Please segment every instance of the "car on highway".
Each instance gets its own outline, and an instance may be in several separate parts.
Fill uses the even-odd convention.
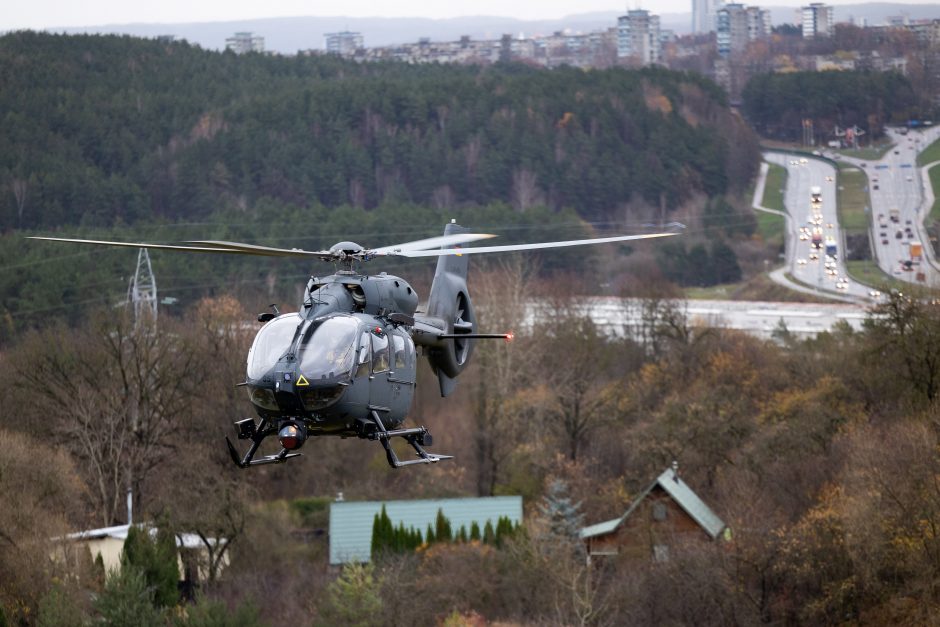
[[[878,184],[874,184],[873,187],[873,189],[877,191],[878,190],[880,189]]]
[[[902,239],[903,237],[903,232],[900,230],[898,230],[895,235],[895,239]]]
[[[908,175],[906,178],[907,183],[908,182],[912,182],[913,181],[912,176]]]
[[[807,264],[807,260],[801,258],[797,260],[797,264],[801,266],[805,266]]]
[[[826,176],[825,179],[827,182],[831,182],[833,181],[833,177],[831,176]]]
[[[888,245],[889,244],[889,240],[887,238],[883,238],[881,243],[884,245]]]

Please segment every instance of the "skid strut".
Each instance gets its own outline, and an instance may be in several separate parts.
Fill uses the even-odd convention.
[[[282,463],[287,460],[301,455],[301,453],[291,452],[284,448],[277,454],[267,455],[257,459],[253,458],[264,438],[275,433],[274,429],[269,427],[269,421],[263,417],[256,428],[253,420],[247,419],[235,423],[239,439],[249,439],[253,441],[244,457],[240,457],[238,452],[227,436],[226,439],[227,446],[233,462],[240,468],[246,468],[250,466],[277,463]]]
[[[403,429],[387,430],[376,411],[372,410],[371,414],[375,423],[377,430],[369,435],[369,439],[379,440],[385,450],[389,465],[394,468],[417,464],[434,463],[439,461],[453,458],[453,456],[435,454],[425,451],[423,445],[431,446],[431,435],[426,427],[422,427]],[[401,437],[413,447],[419,458],[414,460],[400,461],[391,445],[389,440],[394,437]]]

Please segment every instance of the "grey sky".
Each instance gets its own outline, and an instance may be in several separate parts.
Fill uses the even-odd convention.
[[[2,0],[0,12],[0,31],[29,28],[34,29],[132,23],[167,23],[220,21],[272,17],[313,16],[386,17],[414,17],[443,18],[486,15],[517,17],[523,19],[558,18],[571,14],[599,11],[617,11],[638,6],[659,13],[690,12],[691,0],[629,0],[625,1],[596,0],[454,0],[431,2],[415,0],[344,0],[340,2],[325,2],[312,0],[160,0],[143,2],[130,0]],[[806,3],[799,0],[773,0],[750,3],[766,6],[799,6]],[[829,0],[832,5],[857,3],[859,0]],[[904,0],[911,4],[932,4],[937,0]]]

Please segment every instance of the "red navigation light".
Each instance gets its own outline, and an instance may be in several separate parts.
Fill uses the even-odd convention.
[[[515,332],[511,331],[505,335],[505,340],[508,344],[508,342],[512,342],[514,339],[514,333]]]

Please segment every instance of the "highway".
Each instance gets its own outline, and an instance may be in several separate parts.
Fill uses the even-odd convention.
[[[931,264],[932,255],[922,222],[930,208],[924,206],[924,186],[931,184],[922,177],[916,163],[916,156],[940,136],[940,127],[935,126],[924,130],[912,130],[906,135],[895,129],[888,129],[887,133],[895,145],[879,160],[865,160],[843,155],[838,158],[863,170],[868,178],[871,203],[871,216],[873,253],[881,270],[897,279],[940,287],[940,272],[935,264]],[[911,255],[911,242],[918,242],[930,258],[918,259]]]
[[[813,337],[841,322],[859,331],[869,312],[864,306],[857,304],[839,304],[705,300],[674,301],[679,311],[684,312],[690,324],[699,327],[736,329],[766,339],[771,338],[782,322],[791,334],[799,338]],[[605,332],[615,336],[638,338],[642,335],[646,303],[643,299],[608,297],[594,297],[583,300],[580,311],[591,318]],[[534,300],[527,303],[525,325],[530,328],[533,321],[550,319],[558,313],[551,303]]]
[[[825,160],[796,156],[792,154],[775,152],[764,152],[765,161],[785,167],[788,173],[784,202],[788,213],[786,237],[786,268],[791,277],[816,292],[835,297],[857,301],[869,300],[873,294],[872,288],[848,278],[843,258],[843,236],[838,224],[837,207],[837,173],[835,167]],[[813,203],[810,190],[817,186],[821,192],[821,202]],[[826,256],[826,244],[835,245],[835,256]],[[814,245],[814,237],[818,239],[819,248]]]
[[[867,160],[831,153],[822,154],[857,167],[868,176],[871,205],[869,213],[873,255],[883,272],[898,279],[940,288],[940,268],[934,260],[922,223],[930,209],[925,201],[924,186],[931,184],[916,167],[916,156],[940,136],[940,125],[922,130],[913,130],[906,134],[894,129],[886,130],[894,144],[880,160]],[[787,211],[785,271],[801,285],[794,285],[778,271],[771,275],[777,281],[804,292],[809,288],[814,292],[858,302],[879,298],[878,292],[871,287],[848,278],[843,258],[844,238],[837,219],[837,171],[827,160],[779,152],[764,152],[765,161],[786,167],[788,174],[784,200]],[[813,203],[809,195],[812,187],[820,187],[821,203]],[[835,244],[837,254],[834,259],[826,258],[826,242]],[[912,255],[911,242],[921,243],[922,259]],[[812,241],[821,237],[821,248],[817,249]]]

